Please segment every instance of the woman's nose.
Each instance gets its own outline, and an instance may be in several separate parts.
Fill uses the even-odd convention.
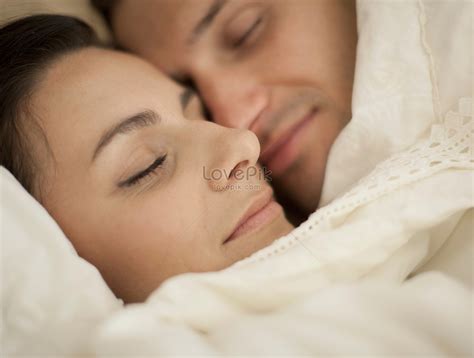
[[[258,76],[251,76],[242,71],[237,72],[230,69],[221,69],[217,69],[196,71],[194,77],[195,83],[207,107],[210,111],[214,122],[224,126],[233,128],[250,129],[254,122],[269,104],[269,97],[268,88],[258,83]]]
[[[208,147],[209,165],[203,172],[210,188],[214,191],[220,191],[227,190],[232,185],[236,185],[243,184],[251,180],[251,176],[259,174],[259,169],[256,164],[260,153],[260,147],[259,142],[255,134],[247,130],[226,128],[215,124],[210,123],[208,124],[217,127],[217,132],[214,140],[210,139]]]

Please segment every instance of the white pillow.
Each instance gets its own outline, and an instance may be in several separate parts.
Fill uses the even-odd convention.
[[[120,308],[122,304],[114,295],[103,280],[96,268],[78,256],[75,250],[56,223],[47,212],[18,182],[4,167],[0,167],[0,196],[1,268],[2,342],[0,355],[13,354],[31,355],[48,354],[88,353],[86,339],[92,335],[97,324],[110,314]]]
[[[377,163],[409,147],[427,134],[431,125],[442,120],[449,110],[456,110],[460,97],[472,97],[472,21],[473,1],[424,0],[416,1],[367,1],[357,0],[358,40],[357,56],[352,106],[354,116],[336,140],[331,150],[327,165],[320,206],[324,206],[348,190],[360,179],[372,171]]]

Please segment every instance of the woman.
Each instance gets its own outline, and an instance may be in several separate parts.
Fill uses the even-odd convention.
[[[128,302],[144,300],[163,280],[179,273],[210,271],[222,269],[264,247],[291,230],[280,206],[273,200],[272,191],[256,164],[260,150],[257,138],[249,131],[224,128],[204,120],[200,102],[191,91],[179,86],[156,71],[152,66],[133,56],[102,48],[87,25],[76,19],[62,16],[40,15],[16,21],[0,30],[0,140],[2,144],[0,164],[10,170],[57,221],[80,255],[96,266],[116,295]]]

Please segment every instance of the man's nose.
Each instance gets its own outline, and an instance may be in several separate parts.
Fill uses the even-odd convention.
[[[250,129],[269,103],[269,96],[268,89],[264,86],[258,83],[258,78],[246,74],[241,72],[233,72],[229,69],[224,71],[208,71],[199,73],[195,77],[195,83],[207,107],[211,113],[213,121],[223,126],[242,129]]]

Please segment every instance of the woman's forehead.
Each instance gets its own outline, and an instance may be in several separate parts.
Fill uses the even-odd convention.
[[[178,95],[178,85],[167,79],[149,64],[133,56],[108,50],[89,48],[63,57],[57,61],[47,70],[32,97],[32,108],[39,119],[54,152],[64,151],[64,146],[79,148],[83,145],[87,146],[92,145],[97,136],[116,121],[130,114],[146,109],[153,110],[161,114],[174,111],[179,102]]]
[[[157,70],[146,62],[134,56],[114,51],[92,48],[88,48],[63,57],[50,66],[40,82],[35,95],[35,102],[52,113],[59,111],[69,111],[74,110],[80,113],[89,110],[94,111],[105,110],[110,106],[123,106],[149,102],[151,97],[156,98],[166,97],[169,92],[176,91],[175,85]]]

